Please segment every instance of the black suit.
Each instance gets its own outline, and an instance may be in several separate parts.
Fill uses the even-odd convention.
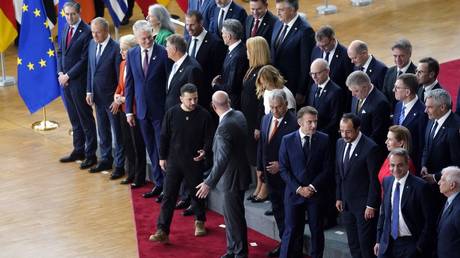
[[[91,39],[91,31],[89,26],[81,21],[75,30],[68,47],[66,47],[67,37],[70,25],[66,24],[63,32],[63,36],[59,44],[57,55],[57,71],[69,75],[68,85],[63,88],[63,101],[67,111],[72,126],[73,148],[74,146],[73,154],[84,154],[88,158],[95,158],[97,146],[96,126],[94,120],[92,108],[86,102],[87,67],[88,59],[88,45]]]
[[[246,52],[246,48],[243,42],[241,42],[230,52],[228,52],[225,58],[222,70],[221,83],[214,85],[213,89],[216,91],[220,90],[224,91],[229,95],[231,102],[232,107],[236,109],[240,109],[240,102],[243,80],[244,77],[248,68],[248,61]]]
[[[361,132],[368,136],[376,143],[383,148],[390,123],[390,109],[389,104],[385,96],[379,90],[374,87],[365,100],[365,101],[358,113],[358,99],[353,96],[351,108],[351,111],[361,118]]]
[[[212,79],[220,73],[222,69],[222,65],[224,61],[226,54],[227,48],[224,44],[223,41],[213,34],[207,32],[200,46],[196,51],[195,59],[200,63],[203,73],[203,78],[202,91],[199,97],[200,102],[202,106],[209,109],[210,108],[210,104],[212,92],[211,83]],[[190,56],[191,50],[192,39],[188,39],[188,52]]]
[[[345,108],[344,112],[349,112],[349,106],[351,102],[351,93],[346,85],[346,80],[349,74],[353,72],[354,66],[347,54],[347,48],[338,42],[335,50],[334,55],[329,57],[330,75],[331,80],[335,82],[342,90],[345,98],[343,102]],[[313,50],[311,56],[311,62],[318,58],[323,58],[323,52],[320,48],[316,46]]]
[[[305,218],[305,211],[308,215],[311,236],[311,257],[315,258],[323,256],[324,246],[324,234],[323,223],[320,208],[323,193],[328,187],[325,183],[327,178],[330,174],[330,163],[329,140],[327,135],[321,132],[317,132],[311,136],[310,142],[310,148],[305,148],[304,144],[309,144],[306,140],[302,145],[302,139],[299,131],[295,131],[283,137],[280,148],[279,154],[280,174],[286,184],[285,197],[285,229],[283,233],[280,257],[302,257],[302,252]],[[306,198],[297,193],[298,187],[305,187],[312,185],[316,191],[311,197]]]
[[[384,79],[388,68],[387,68],[385,64],[378,60],[373,56],[371,56],[371,60],[365,72],[369,76],[371,81],[375,87],[381,91],[382,91],[384,82]],[[360,70],[359,67],[355,67],[355,70]]]
[[[417,95],[422,102],[425,102],[425,91],[423,85],[421,85],[418,90]],[[434,85],[434,86],[431,90],[440,89],[444,88],[439,84],[439,82]]]
[[[361,133],[361,138],[350,157],[349,165],[346,171],[344,167],[343,160],[347,144],[343,139],[338,139],[336,147],[336,199],[342,201],[344,211],[342,213],[343,220],[347,233],[349,247],[352,257],[374,257],[373,252],[373,247],[375,242],[377,221],[380,204],[380,187],[377,176],[380,166],[378,154],[378,146],[369,138]],[[364,214],[366,207],[370,207],[374,209],[376,214],[375,218],[365,221]]]
[[[437,254],[439,258],[456,258],[460,253],[460,194],[457,195],[447,209],[445,213],[441,215],[438,226],[437,231]]]
[[[256,32],[256,36],[261,36],[266,39],[267,42],[270,46],[274,25],[277,20],[277,19],[271,12],[267,10],[267,11],[263,18],[261,22],[259,22],[259,26]],[[245,24],[245,33],[246,39],[250,39],[254,25],[254,18],[252,15],[248,15],[246,19]]]
[[[244,193],[248,188],[250,181],[250,167],[246,155],[245,147],[247,135],[247,126],[246,121],[241,111],[231,110],[221,120],[214,136],[213,149],[213,166],[208,177],[204,180],[205,184],[213,188],[215,186],[224,193],[223,209],[226,228],[227,246],[227,253],[233,254],[237,257],[248,257],[247,227],[245,218],[244,199]]]
[[[385,95],[389,101],[390,103],[391,108],[393,109],[397,101],[395,98],[393,89],[395,83],[398,76],[398,71],[397,66],[393,66],[388,69],[385,75],[383,85],[382,91]],[[405,73],[415,74],[415,71],[417,67],[411,62]]]
[[[420,171],[421,165],[421,158],[424,146],[425,138],[425,131],[428,120],[428,116],[425,112],[425,107],[422,101],[421,102],[419,98],[407,115],[404,119],[401,125],[405,127],[410,131],[412,140],[411,157],[416,167],[416,171]],[[401,116],[402,102],[397,102],[394,109],[393,118],[393,124],[395,125],[399,124],[400,116]]]
[[[198,90],[199,102],[202,106],[207,103],[201,103],[200,98],[201,95],[205,95],[206,90],[202,84],[203,78],[201,66],[195,59],[188,56],[186,57],[180,66],[174,74],[167,88],[165,106],[165,110],[168,110],[175,105],[180,103],[180,91],[181,87],[187,83],[191,83],[197,86]]]
[[[244,30],[244,26],[246,20],[247,14],[244,8],[239,5],[234,1],[232,0],[232,1],[228,10],[226,14],[225,15],[225,19],[223,20],[231,19],[235,19],[239,21],[243,27],[243,30]],[[222,9],[218,6],[214,7],[216,8],[209,9],[209,26],[208,30],[209,32],[214,34],[220,38],[222,38],[221,32],[218,25],[219,14],[221,10]],[[244,35],[244,31],[243,32],[243,36]]]
[[[436,216],[431,207],[432,195],[429,185],[422,179],[408,173],[403,189],[400,189],[402,196],[400,200],[400,211],[411,235],[407,240],[405,245],[399,245],[394,243],[406,240],[398,238],[396,241],[391,237],[392,213],[392,190],[395,179],[393,176],[385,178],[383,182],[383,198],[381,212],[378,224],[377,235],[377,241],[380,245],[379,250],[379,257],[395,257],[398,252],[407,254],[399,257],[420,257],[421,253],[415,253],[420,251],[425,254],[430,253],[433,247],[433,235],[435,227]],[[428,254],[422,257],[429,257]]]
[[[286,135],[298,129],[298,125],[296,116],[292,111],[288,111],[283,118],[276,131],[269,142],[270,132],[270,126],[272,125],[273,115],[270,113],[263,117],[260,130],[261,132],[260,138],[258,143],[257,166],[257,171],[264,171],[265,181],[268,187],[270,200],[272,203],[272,208],[277,225],[280,239],[281,239],[284,231],[284,198],[285,184],[280,175],[280,173],[272,174],[267,172],[266,168],[269,163],[270,162],[279,160],[279,150],[282,138]]]
[[[286,86],[294,95],[299,94],[306,96],[308,92],[308,87],[310,84],[309,70],[310,72],[310,58],[311,52],[315,44],[315,32],[307,21],[299,16],[281,43],[279,47],[276,47],[276,43],[285,23],[278,20],[275,24],[271,40],[271,56],[273,65],[278,68],[286,81],[287,79]]]

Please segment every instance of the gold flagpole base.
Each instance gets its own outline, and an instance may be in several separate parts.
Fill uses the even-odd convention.
[[[58,123],[54,121],[41,120],[43,121],[38,121],[33,123],[32,126],[33,129],[39,131],[48,131],[53,130],[59,127],[59,123]]]

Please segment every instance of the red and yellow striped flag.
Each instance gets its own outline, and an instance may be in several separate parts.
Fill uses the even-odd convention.
[[[4,52],[13,41],[14,41],[18,34],[17,32],[16,25],[15,13],[13,3],[12,1],[0,1],[0,52]]]

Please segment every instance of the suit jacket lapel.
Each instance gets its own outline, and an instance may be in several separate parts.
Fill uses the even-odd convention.
[[[133,57],[133,62],[137,69],[135,70],[137,71],[141,74],[142,78],[146,79],[145,78],[145,77],[142,66],[141,51],[141,49],[139,45],[138,47],[134,49],[132,59]],[[129,59],[128,60],[129,62]],[[134,71],[133,72],[134,74]]]
[[[406,180],[401,200],[401,210],[407,204],[408,198],[412,189],[412,179],[410,174],[409,174]]]

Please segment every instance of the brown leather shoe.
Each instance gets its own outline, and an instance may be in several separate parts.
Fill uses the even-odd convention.
[[[205,236],[207,233],[205,227],[204,221],[200,221],[196,220],[195,223],[195,236],[199,237],[201,236]]]
[[[150,242],[151,241],[163,243],[168,243],[169,241],[169,237],[163,230],[159,229],[154,234],[149,237]]]

